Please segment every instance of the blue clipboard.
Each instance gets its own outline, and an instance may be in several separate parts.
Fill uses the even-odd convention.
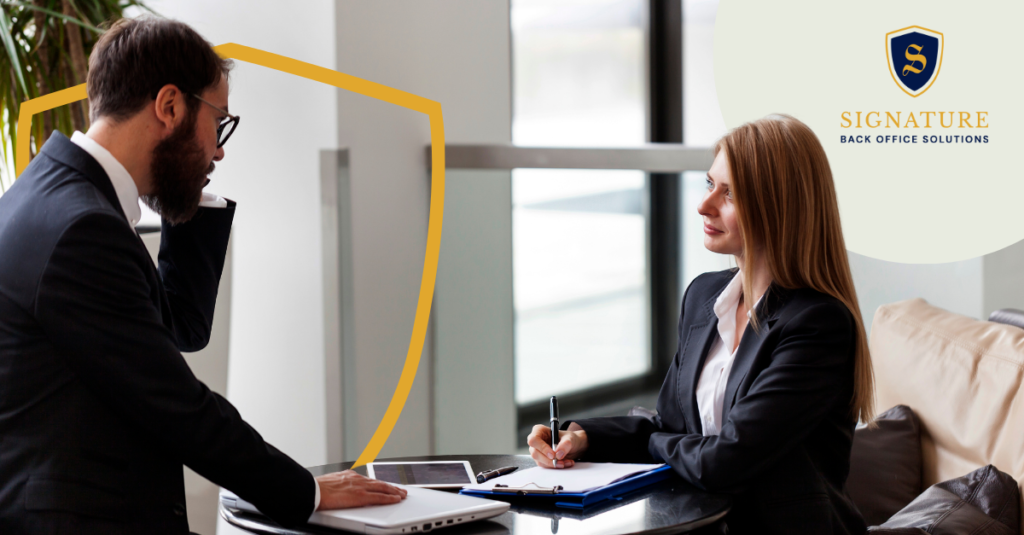
[[[668,479],[672,473],[669,464],[661,467],[629,477],[585,493],[536,493],[532,492],[520,493],[511,493],[464,489],[460,490],[460,494],[489,498],[493,497],[541,499],[549,502],[554,501],[555,506],[564,508],[581,509],[602,501],[614,499],[640,488]]]

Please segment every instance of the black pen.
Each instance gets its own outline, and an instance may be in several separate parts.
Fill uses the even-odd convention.
[[[555,455],[555,451],[557,447],[558,439],[558,431],[559,427],[558,416],[558,405],[556,396],[552,396],[550,399],[550,420],[551,442],[553,455]],[[553,465],[557,466],[557,455],[552,459]]]
[[[478,483],[483,483],[488,480],[496,477],[506,475],[515,471],[519,468],[515,466],[507,466],[509,467],[504,467],[493,470],[479,472],[476,477]]]

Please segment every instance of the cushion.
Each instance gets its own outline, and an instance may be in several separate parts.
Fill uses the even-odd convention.
[[[993,322],[1011,325],[1024,329],[1024,311],[1011,308],[1007,308],[994,311],[990,314],[988,320]]]
[[[869,526],[881,524],[912,502],[922,492],[922,462],[919,421],[911,409],[904,405],[897,405],[875,418],[876,428],[863,427],[856,430],[852,446],[850,472],[847,482],[848,492]]]
[[[990,464],[1012,475],[1024,489],[1024,365],[1024,329],[963,316],[935,307],[920,298],[881,306],[875,314],[870,333],[870,349],[876,380],[876,407],[883,409],[901,404],[912,407],[920,420],[924,487],[957,477]],[[1017,528],[1024,532],[1024,523]]]
[[[965,476],[933,485],[902,510],[880,526],[868,528],[872,535],[891,535],[916,532],[937,535],[1018,535],[1018,525],[1020,521],[1019,493],[1016,481],[1009,475],[989,464]]]

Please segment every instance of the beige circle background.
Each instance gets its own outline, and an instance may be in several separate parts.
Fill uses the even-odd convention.
[[[725,124],[730,128],[771,113],[787,113],[807,123],[821,140],[833,169],[848,250],[875,258],[906,263],[932,263],[958,261],[996,251],[1024,238],[1024,181],[1022,177],[1024,132],[1020,58],[1024,59],[1020,36],[1024,18],[1024,2],[842,2],[799,0],[720,0],[714,36],[715,83]],[[944,34],[944,49],[939,75],[926,92],[914,99],[899,88],[889,73],[885,47],[886,33],[910,26],[921,26]],[[842,111],[916,112],[921,111],[988,111],[988,129],[846,129],[839,127]],[[988,144],[921,144],[921,135],[989,135]],[[889,134],[919,135],[918,144],[875,144],[874,137]],[[840,135],[871,134],[872,144],[840,144]]]

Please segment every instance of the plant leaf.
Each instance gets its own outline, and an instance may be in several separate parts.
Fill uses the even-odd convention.
[[[12,1],[7,4],[41,12],[42,12],[48,15],[58,18],[67,22],[71,22],[98,34],[103,32],[103,30],[94,26],[86,21],[80,20],[50,9],[19,1]]]
[[[27,86],[24,79],[23,72],[18,56],[18,52],[11,34],[11,25],[6,11],[0,7],[0,36],[6,49],[18,82],[24,94],[28,94]]]

